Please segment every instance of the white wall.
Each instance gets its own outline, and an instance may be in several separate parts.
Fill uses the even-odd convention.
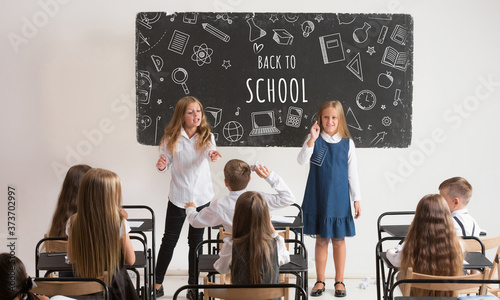
[[[496,214],[500,209],[499,200],[500,161],[497,155],[500,100],[500,60],[497,54],[500,47],[497,18],[500,7],[499,1],[313,1],[218,0],[164,1],[83,1],[42,0],[38,1],[7,1],[1,11],[1,96],[2,100],[0,185],[3,192],[0,198],[0,251],[7,251],[7,185],[15,185],[17,193],[16,225],[17,241],[15,252],[26,263],[29,273],[34,274],[34,246],[47,230],[62,182],[62,177],[70,165],[81,162],[115,171],[122,179],[125,204],[145,204],[154,208],[158,220],[157,237],[159,242],[163,231],[169,175],[155,172],[157,148],[139,145],[136,140],[134,87],[135,83],[135,14],[141,11],[329,12],[356,13],[410,13],[414,18],[414,71],[413,138],[411,147],[404,149],[357,149],[362,193],[362,216],[356,223],[358,236],[347,240],[348,254],[346,276],[373,275],[375,271],[374,248],[376,241],[376,219],[380,213],[389,210],[411,210],[425,193],[435,193],[440,182],[450,176],[465,176],[475,188],[470,210],[490,235],[500,234]],[[299,148],[221,148],[223,159],[212,167],[217,197],[227,193],[221,183],[223,166],[227,160],[238,157],[248,161],[260,160],[283,176],[301,203],[308,169],[295,163]],[[187,269],[187,234],[184,230],[170,269],[174,271]],[[306,238],[311,260],[311,276],[315,276],[313,239]],[[263,180],[257,178],[251,184],[250,189],[269,190]],[[328,273],[333,274],[333,267],[329,264]],[[35,22],[35,27],[26,24]]]

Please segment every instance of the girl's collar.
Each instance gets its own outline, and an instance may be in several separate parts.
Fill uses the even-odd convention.
[[[321,133],[322,138],[326,140],[331,140],[335,142],[337,142],[341,140],[342,139],[339,133],[340,132],[338,132],[332,136],[329,135],[323,131]]]
[[[183,126],[182,129],[181,135],[187,138],[187,139],[191,139],[192,137],[196,136],[197,132],[195,130],[195,132],[190,138],[187,132],[185,130]]]

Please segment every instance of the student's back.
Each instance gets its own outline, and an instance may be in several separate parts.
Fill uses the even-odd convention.
[[[109,288],[110,299],[119,300],[136,300],[138,297],[128,274],[124,266],[125,263],[131,265],[136,259],[128,233],[130,229],[121,211],[121,184],[117,175],[110,171],[102,169],[92,169],[84,176],[79,190],[78,205],[77,213],[68,222],[67,230],[68,238],[68,256],[73,265],[74,275],[81,277],[103,278]]]

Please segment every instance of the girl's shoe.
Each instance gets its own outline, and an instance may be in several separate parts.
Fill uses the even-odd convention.
[[[312,289],[311,292],[311,296],[315,297],[320,296],[325,292],[325,286],[326,286],[325,282],[321,281],[317,281],[315,284],[315,285],[319,283],[323,284],[323,288],[321,289]]]
[[[158,298],[164,296],[164,292],[163,285],[161,285],[159,289],[154,289],[156,294],[156,298]]]
[[[346,295],[345,284],[343,282],[339,281],[337,282],[335,282],[334,286],[336,286],[338,284],[342,284],[344,286],[344,290],[339,290],[335,289],[335,297],[345,297]]]

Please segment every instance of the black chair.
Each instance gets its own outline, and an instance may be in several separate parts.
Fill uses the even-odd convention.
[[[290,254],[290,262],[280,267],[279,271],[283,274],[292,274],[296,276],[298,282],[300,282],[299,286],[303,287],[306,291],[308,287],[308,270],[307,251],[303,242],[298,240],[290,239],[285,239],[285,243],[294,243],[294,247],[299,247],[298,254]],[[200,254],[204,245],[216,244],[224,242],[221,240],[205,240],[198,244],[195,251],[196,255],[194,263],[195,268],[198,272],[208,272],[207,276],[211,282],[215,282],[215,276],[219,273],[214,269],[213,265],[219,257],[218,254]]]
[[[129,217],[128,222],[143,222],[140,227],[131,227],[131,231],[130,234],[137,234],[141,236],[144,240],[147,247],[147,258],[149,274],[149,282],[151,282],[152,286],[156,285],[155,269],[156,267],[155,258],[156,260],[155,249],[155,243],[156,239],[155,232],[155,215],[153,210],[149,206],[143,205],[123,205],[122,207],[128,211],[132,210],[145,211],[149,216],[145,218],[139,218]],[[151,245],[149,245],[146,233],[151,232]],[[156,300],[156,295],[154,292],[152,298]]]
[[[269,284],[247,285],[237,285],[229,284],[225,285],[215,284],[210,284],[206,285],[185,285],[176,290],[173,296],[173,300],[177,300],[179,295],[183,290],[192,289],[203,289],[211,295],[204,295],[204,298],[212,297],[221,298],[228,300],[257,300],[273,298],[280,294],[280,290],[291,288],[295,288],[298,299],[307,299],[307,294],[303,288],[296,284]],[[209,290],[213,290],[213,292],[209,292]],[[271,293],[277,293],[275,294],[269,294]]]

